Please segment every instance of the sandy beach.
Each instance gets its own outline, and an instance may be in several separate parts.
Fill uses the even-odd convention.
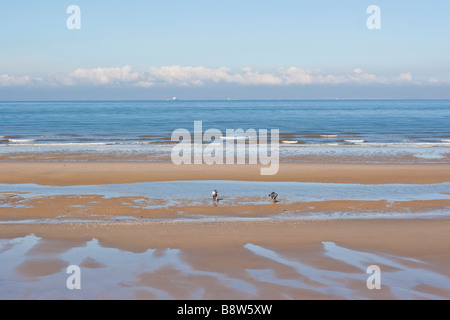
[[[260,174],[261,165],[175,165],[170,162],[137,162],[133,161],[93,162],[71,161],[73,162],[33,161],[20,162],[14,161],[0,162],[0,183],[33,183],[45,185],[80,185],[109,184],[180,180],[228,180],[251,181],[285,181],[370,184],[395,183],[416,184],[450,182],[450,165],[446,163],[438,163],[434,164],[422,163],[413,164],[387,163],[370,164],[364,163],[296,163],[282,162],[276,175],[268,175],[264,176]]]
[[[306,315],[298,300],[450,300],[450,136],[449,1],[436,1],[433,5],[396,1],[375,3],[347,2],[268,1],[254,5],[240,1],[165,2],[85,1],[65,5],[27,1],[6,4],[0,14],[3,25],[0,77],[0,300],[154,300],[146,312],[151,316],[220,316],[255,315],[273,305],[272,317],[281,318],[280,313]]]
[[[4,262],[0,294],[1,299],[319,299],[450,299],[450,253],[448,249],[450,222],[445,214],[450,206],[450,200],[445,198],[417,199],[396,201],[368,200],[284,201],[281,194],[279,203],[271,204],[264,196],[245,199],[223,195],[218,207],[212,206],[208,196],[196,203],[186,199],[164,204],[153,202],[148,198],[131,194],[124,196],[106,197],[99,194],[53,194],[28,197],[15,191],[0,193],[0,255]],[[449,164],[344,164],[282,163],[276,176],[259,176],[259,166],[176,166],[169,163],[109,162],[0,162],[0,185],[33,184],[44,186],[69,186],[92,185],[118,185],[164,181],[220,180],[282,182],[307,182],[370,185],[434,185],[450,181]],[[83,273],[82,290],[69,290],[66,285],[68,265],[79,265]],[[381,270],[381,290],[369,290],[366,283],[370,275],[366,269],[377,264]],[[414,213],[445,212],[438,218],[423,216],[414,217]],[[312,213],[320,214],[320,219],[310,218]],[[345,215],[335,216],[336,211]],[[143,201],[147,205],[135,205]]]

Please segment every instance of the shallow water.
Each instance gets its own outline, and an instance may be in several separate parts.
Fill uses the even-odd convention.
[[[278,203],[286,204],[340,200],[361,201],[379,201],[396,202],[436,200],[450,200],[450,183],[428,184],[391,184],[373,185],[330,183],[278,182],[216,181],[169,181],[167,182],[154,182],[106,185],[58,186],[46,186],[31,184],[0,184],[0,208],[10,209],[31,208],[29,201],[35,199],[43,200],[47,197],[66,196],[87,196],[96,195],[106,199],[132,197],[132,201],[122,202],[123,206],[141,210],[199,206],[211,206],[210,194],[212,189],[219,189],[219,207],[233,206],[270,205],[269,192],[275,191],[279,194]],[[449,218],[447,208],[409,212],[395,212],[395,210],[382,210],[388,212],[344,212],[340,211],[332,212],[321,212],[295,213],[287,211],[271,216],[251,217],[227,216],[201,215],[194,215],[181,212],[176,218],[165,219],[161,218],[143,218],[138,221],[215,221],[297,219],[407,218]],[[67,218],[63,216],[58,218],[3,221],[1,223],[44,223],[137,221],[134,217],[109,215],[105,213],[100,217],[91,216],[89,220]],[[83,211],[91,202],[86,205],[73,204],[70,208]]]
[[[313,280],[314,286],[297,279],[281,279],[274,275],[271,270],[247,270],[253,277],[260,281],[317,291],[327,294],[333,293],[346,298],[364,299],[368,297],[341,284],[344,278],[349,282],[353,280],[360,282],[368,280],[367,267],[374,265],[383,265],[381,281],[383,286],[387,286],[396,299],[440,299],[435,295],[416,291],[417,286],[424,284],[444,289],[450,288],[450,279],[446,276],[427,270],[428,264],[422,261],[403,257],[357,251],[341,247],[332,242],[322,242],[326,256],[343,263],[354,266],[359,269],[361,273],[353,273],[331,270],[322,270],[301,262],[301,260],[288,259],[272,250],[251,244],[247,244],[246,248],[259,255],[278,263],[294,268],[298,274]],[[411,261],[416,262],[417,268],[409,267]]]
[[[352,200],[375,201],[379,200],[394,201],[429,200],[450,199],[450,195],[445,193],[450,193],[450,183],[428,184],[382,184],[378,185],[331,183],[279,182],[219,181],[221,180],[207,181],[173,181],[102,185],[62,186],[47,186],[32,184],[0,184],[0,193],[22,193],[21,197],[27,198],[47,196],[70,195],[99,195],[105,198],[128,197],[146,197],[150,199],[175,200],[192,200],[196,201],[210,198],[211,190],[218,189],[220,197],[234,198],[259,197],[267,197],[272,191],[276,191],[284,202],[303,202],[341,200]]]

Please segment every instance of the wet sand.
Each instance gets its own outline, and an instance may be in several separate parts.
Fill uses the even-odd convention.
[[[179,217],[179,211],[192,216],[261,218],[292,211],[307,213],[314,212],[417,212],[448,209],[450,200],[417,200],[397,202],[375,201],[327,201],[248,205],[226,206],[173,206],[168,208],[148,209],[130,206],[136,200],[132,196],[107,199],[97,195],[62,195],[22,200],[19,194],[2,195],[5,204],[23,203],[25,207],[0,207],[0,221],[55,218],[66,219],[65,223],[0,223],[0,257],[2,261],[0,281],[0,299],[101,299],[105,298],[126,299],[450,299],[450,256],[449,245],[450,223],[449,217],[413,219],[309,219],[202,221],[170,221]],[[29,183],[54,186],[111,184],[179,180],[293,181],[311,182],[375,184],[429,184],[450,182],[450,164],[317,164],[283,163],[277,176],[259,176],[259,166],[175,166],[169,163],[93,162],[0,162],[0,184],[15,184]],[[79,265],[83,273],[82,290],[69,290],[66,286],[66,267],[73,264]],[[379,265],[381,272],[381,290],[369,290],[365,284],[369,276],[365,270],[371,265]],[[132,222],[94,222],[98,218],[112,215],[134,217]],[[93,220],[87,223],[69,222],[76,218]],[[164,221],[147,221],[146,218],[164,218]]]
[[[450,182],[450,164],[390,164],[384,163],[376,164],[354,163],[280,163],[278,174],[262,176],[260,172],[261,165],[175,165],[170,162],[119,162],[0,162],[0,183],[33,183],[43,185],[88,185],[181,180],[227,180],[250,181],[287,181],[341,183],[379,184],[392,183],[418,184]]]
[[[1,238],[16,239],[32,234],[39,238],[36,244],[28,248],[21,258],[13,262],[10,279],[23,281],[23,288],[8,287],[12,298],[21,298],[22,291],[29,294],[28,298],[112,299],[450,299],[448,235],[450,230],[450,220],[342,220],[328,221],[215,222],[115,223],[64,224],[56,226],[47,224],[0,226]],[[71,292],[65,287],[66,269],[71,264],[81,265],[83,289]],[[369,290],[365,284],[369,276],[366,269],[372,265],[379,265],[381,272],[381,290]],[[7,283],[4,270],[1,282]],[[3,299],[7,293],[0,291],[0,295]],[[9,252],[4,250],[0,256],[4,256]],[[332,248],[327,253],[326,244]]]

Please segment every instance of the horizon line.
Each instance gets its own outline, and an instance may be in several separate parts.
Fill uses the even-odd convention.
[[[357,101],[370,100],[412,100],[450,100],[450,98],[320,98],[298,99],[281,98],[261,99],[233,99],[229,98],[223,99],[188,99],[173,98],[169,99],[88,99],[84,100],[80,99],[60,100],[59,99],[55,100],[0,100],[0,103],[7,102],[121,102],[119,101],[128,102],[139,102],[152,101],[159,102],[196,101],[344,101],[353,100]]]

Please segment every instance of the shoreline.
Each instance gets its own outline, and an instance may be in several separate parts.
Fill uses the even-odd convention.
[[[333,154],[332,152],[318,153],[313,152],[302,154],[289,153],[287,148],[280,151],[280,163],[298,163],[349,164],[446,164],[450,163],[450,154],[442,150],[437,155],[423,156],[423,152],[418,149],[413,149],[408,152],[390,155],[382,152],[378,154],[375,152],[371,154],[351,154],[342,153]],[[0,162],[63,162],[67,163],[80,162],[142,162],[163,163],[172,161],[169,150],[164,151],[150,150],[135,152],[100,152],[97,150],[73,152],[10,152],[0,153]],[[342,145],[340,148],[347,148]],[[377,151],[376,147],[373,151]]]

